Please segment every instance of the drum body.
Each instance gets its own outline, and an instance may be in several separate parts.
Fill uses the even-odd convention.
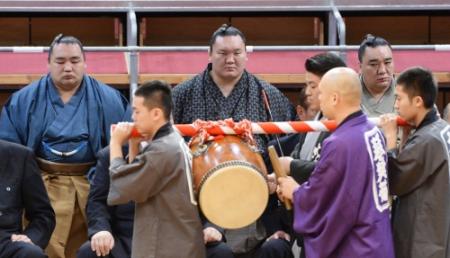
[[[250,224],[260,217],[267,205],[268,199],[268,187],[266,179],[267,173],[263,159],[259,153],[240,138],[235,136],[225,136],[214,141],[209,142],[204,145],[192,145],[194,182],[201,210],[210,222],[227,229],[241,228]]]

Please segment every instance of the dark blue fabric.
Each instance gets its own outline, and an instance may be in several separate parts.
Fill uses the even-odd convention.
[[[26,234],[34,244],[42,248],[46,247],[54,229],[55,225],[55,215],[51,205],[34,156],[31,150],[20,145],[0,140],[0,244],[0,257],[11,257],[10,255],[2,256],[4,249],[11,244],[10,238],[12,234]],[[22,220],[24,214],[28,222],[27,226],[23,230],[23,225]]]
[[[88,112],[89,114],[88,105],[89,100],[86,99],[86,85],[84,82],[77,91],[66,104],[63,103],[57,90],[53,85],[52,80],[48,77],[46,85],[51,85],[48,89],[47,100],[50,105],[46,105],[45,113],[47,118],[44,122],[46,123],[45,130],[42,136],[41,143],[37,146],[36,151],[37,156],[41,157],[47,160],[54,161],[59,161],[63,159],[67,162],[88,162],[93,160],[94,153],[89,143]],[[53,154],[51,149],[61,152],[69,152],[73,150],[78,150],[74,155],[63,157]]]
[[[16,242],[9,241],[8,245],[0,252],[0,258],[46,258],[48,257],[40,247],[36,245],[20,241],[16,241]]]
[[[131,257],[131,246],[133,230],[134,214],[134,203],[130,202],[122,205],[110,206],[107,205],[107,198],[110,186],[109,167],[109,147],[106,147],[97,154],[97,159],[96,172],[91,185],[86,208],[86,212],[88,221],[88,232],[89,240],[95,234],[101,231],[109,231],[114,237],[115,245],[111,252],[111,257],[118,258],[124,258]],[[77,257],[80,258],[97,257],[94,252],[90,249],[90,242],[88,241],[78,250]],[[124,153],[128,152],[126,148],[123,148]]]
[[[98,152],[98,161],[96,167],[96,173],[92,181],[86,209],[88,220],[88,233],[90,238],[97,232],[106,230],[112,233],[115,237],[118,236],[128,238],[130,243],[132,238],[134,215],[134,203],[130,202],[122,205],[110,206],[107,205],[107,198],[110,186],[109,167],[109,147],[107,147]],[[124,151],[127,152],[127,151],[124,147]]]
[[[0,138],[25,145],[36,151],[46,159],[67,163],[89,161],[95,160],[95,154],[109,142],[111,124],[130,119],[130,111],[127,107],[127,100],[116,90],[100,82],[89,76],[85,75],[79,89],[69,102],[64,105],[61,101],[49,74],[32,83],[12,95],[4,107],[0,119]],[[80,153],[71,157],[60,157],[50,153],[42,148],[42,139],[60,151],[69,151],[78,147],[84,141],[89,141],[87,147]]]

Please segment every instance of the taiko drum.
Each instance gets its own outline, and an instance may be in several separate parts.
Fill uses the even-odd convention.
[[[231,229],[240,228],[248,225],[257,220],[263,212],[267,204],[269,191],[267,181],[267,171],[263,160],[259,152],[240,138],[236,136],[224,136],[203,144],[194,144],[191,148],[193,156],[193,166],[194,182],[197,195],[201,210],[210,222],[227,229]]]

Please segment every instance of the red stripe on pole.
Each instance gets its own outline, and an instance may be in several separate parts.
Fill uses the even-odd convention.
[[[275,123],[269,122],[260,122],[262,123],[257,123],[264,131],[267,134],[276,134],[283,133],[282,129],[278,127]]]
[[[286,122],[268,122],[252,123],[253,133],[256,134],[275,134],[294,133],[298,133],[314,131],[316,130],[307,123],[315,123],[320,124],[328,129],[328,131],[334,131],[337,127],[336,121],[331,120],[325,121],[312,121],[306,122],[300,121],[292,122],[294,121]],[[194,136],[198,134],[198,129],[192,124],[177,124],[173,126],[175,126],[180,132],[183,136]],[[222,135],[227,134],[222,129],[222,127],[217,125],[206,129],[209,135]],[[400,126],[408,126],[407,122],[403,119],[397,116],[397,124]],[[290,125],[292,129],[285,130],[279,127],[276,123],[286,123],[286,125]],[[240,134],[244,133],[244,130],[237,128],[229,128],[234,130],[234,134]],[[131,137],[140,137],[140,135],[136,129],[134,128],[131,134]],[[257,125],[263,130],[254,130],[258,128]],[[112,129],[113,131],[116,125],[112,125]]]

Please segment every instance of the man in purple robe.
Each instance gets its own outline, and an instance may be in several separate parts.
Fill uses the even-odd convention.
[[[383,137],[379,129],[369,122],[361,110],[360,104],[361,96],[361,86],[356,73],[348,68],[334,68],[324,75],[319,85],[319,91],[320,107],[325,116],[337,122],[338,126],[335,132],[324,141],[321,157],[308,181],[299,186],[291,177],[279,178],[279,187],[278,192],[281,198],[292,200],[294,209],[294,229],[304,236],[305,248],[309,258],[340,257],[393,258],[394,254],[389,214],[388,180],[386,167],[387,159]]]

